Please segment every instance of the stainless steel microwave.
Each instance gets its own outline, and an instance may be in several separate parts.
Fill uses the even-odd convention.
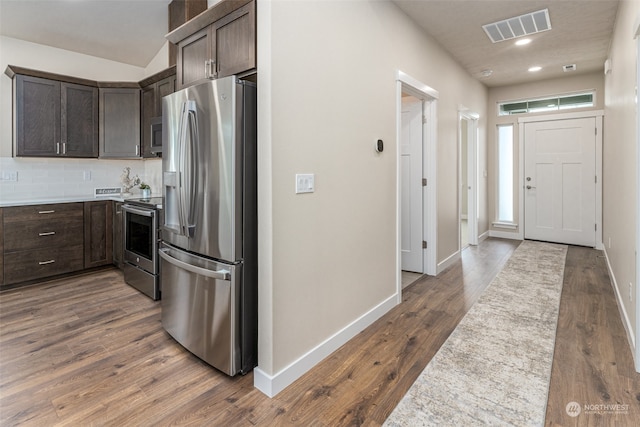
[[[158,117],[151,118],[151,145],[150,149],[151,153],[157,154],[158,153],[162,153],[162,116]]]

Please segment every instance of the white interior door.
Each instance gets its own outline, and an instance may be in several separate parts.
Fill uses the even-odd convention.
[[[524,234],[526,239],[539,240],[594,247],[596,243],[596,123],[594,117],[541,122],[526,123],[524,128],[525,174],[524,186],[525,212],[525,221]]]
[[[423,174],[422,151],[423,140],[422,129],[422,101],[411,96],[403,97],[402,106],[401,151],[401,255],[402,270],[423,273],[423,249],[422,245],[423,237],[423,191],[422,180]]]

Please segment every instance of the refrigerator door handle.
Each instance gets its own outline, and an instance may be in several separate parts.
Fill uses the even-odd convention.
[[[196,274],[215,279],[219,280],[230,281],[231,277],[230,271],[226,270],[211,270],[204,268],[196,266],[190,264],[177,259],[168,254],[169,250],[165,248],[159,250],[159,254],[161,258],[170,263],[178,267]]]
[[[182,234],[188,237],[193,237],[195,230],[195,225],[192,218],[194,210],[194,205],[198,191],[197,186],[198,169],[197,168],[197,147],[198,139],[197,128],[196,105],[195,101],[187,100],[183,105],[180,123],[180,135],[178,157],[178,162],[180,171],[179,176],[179,183],[178,200],[179,206],[178,213],[180,230]],[[187,135],[189,139],[187,144]]]

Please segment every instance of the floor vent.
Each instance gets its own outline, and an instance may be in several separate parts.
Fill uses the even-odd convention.
[[[550,30],[551,26],[548,9],[537,11],[489,24],[483,25],[483,29],[492,42],[495,43],[515,38]]]

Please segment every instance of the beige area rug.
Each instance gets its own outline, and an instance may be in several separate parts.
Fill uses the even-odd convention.
[[[516,250],[503,269],[494,279],[430,362],[383,425],[387,426],[540,426],[544,424],[564,269],[567,246],[529,241],[524,241]]]

